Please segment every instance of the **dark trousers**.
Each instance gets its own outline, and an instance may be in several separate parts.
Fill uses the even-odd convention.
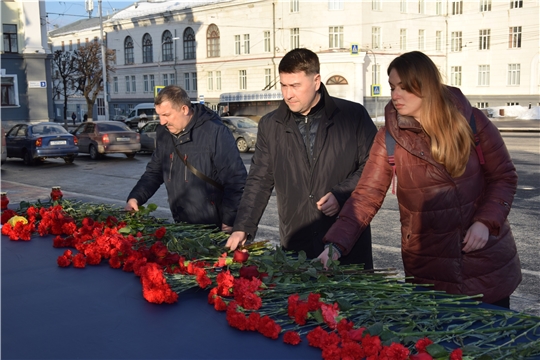
[[[510,308],[510,297],[505,297],[507,298],[504,298],[495,302],[491,303],[491,305],[493,305],[505,308]]]
[[[370,226],[368,226],[362,233],[348,255],[341,257],[339,260],[341,264],[357,264],[364,263],[364,269],[373,269],[372,243]]]

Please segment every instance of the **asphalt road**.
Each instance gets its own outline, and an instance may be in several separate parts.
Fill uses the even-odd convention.
[[[9,159],[1,168],[1,190],[6,191],[12,203],[48,198],[52,186],[60,186],[66,197],[97,203],[108,203],[123,206],[129,192],[144,171],[150,155],[146,154],[137,155],[134,159],[128,159],[123,155],[110,155],[103,159],[94,161],[84,154],[78,157],[72,165],[66,165],[63,160],[49,160],[32,167],[26,167],[20,159]],[[540,247],[539,243],[540,175],[540,132],[502,132],[519,174],[519,184],[512,210],[509,217],[513,230],[522,264],[523,281],[511,298],[511,308],[540,316]],[[396,197],[389,192],[381,209],[372,222],[374,263],[377,268],[395,268],[402,273],[402,266],[400,252],[400,226]],[[276,199],[273,195],[261,220],[258,238],[279,241]],[[170,219],[165,189],[162,187],[149,202],[159,205],[156,216]],[[252,154],[241,154],[247,168],[250,163]],[[496,126],[510,128],[510,124],[503,121],[496,121]],[[536,125],[540,123],[535,121],[531,124]]]

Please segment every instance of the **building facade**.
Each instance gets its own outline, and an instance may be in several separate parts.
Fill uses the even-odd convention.
[[[386,70],[392,60],[404,52],[419,50],[430,56],[439,67],[445,83],[461,88],[473,105],[484,108],[491,106],[539,104],[540,89],[539,40],[540,31],[538,20],[540,9],[538,0],[498,1],[487,0],[467,1],[436,0],[356,1],[333,0],[314,2],[295,0],[276,1],[264,0],[235,0],[187,3],[187,2],[147,0],[138,2],[121,10],[104,23],[108,47],[116,52],[115,72],[110,74],[109,95],[110,114],[127,114],[137,103],[153,101],[155,87],[176,84],[187,90],[192,100],[201,101],[216,109],[220,94],[229,92],[271,90],[279,89],[278,64],[285,53],[293,48],[306,47],[317,53],[321,61],[321,77],[331,94],[364,104],[372,116],[381,116],[390,95]],[[50,36],[54,47],[58,46],[57,38]]]
[[[44,2],[36,0],[8,0],[1,2],[1,13],[3,41],[0,45],[1,75],[1,120],[5,129],[9,129],[13,124],[20,122],[35,122],[48,121],[53,118],[51,90],[51,69],[50,62],[51,56],[47,46],[46,15]]]

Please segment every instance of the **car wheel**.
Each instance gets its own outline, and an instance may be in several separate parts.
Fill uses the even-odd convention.
[[[249,149],[248,145],[245,139],[241,138],[238,138],[236,142],[237,147],[240,152],[244,153],[248,151]]]
[[[23,155],[23,160],[25,165],[34,165],[35,162],[31,153],[31,151],[26,150]]]
[[[70,156],[64,157],[64,160],[66,164],[72,164],[74,162],[75,158],[75,156],[71,155],[73,156]]]
[[[133,159],[135,156],[135,152],[131,153],[125,153],[126,157],[130,159]]]
[[[90,157],[92,160],[96,160],[99,159],[100,156],[95,145],[90,145],[89,151]]]

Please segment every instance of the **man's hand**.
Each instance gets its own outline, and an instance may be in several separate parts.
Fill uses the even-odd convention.
[[[317,258],[318,259],[321,261],[325,270],[328,270],[328,268],[327,264],[329,259],[329,254],[330,246],[327,246],[323,251]],[[338,252],[337,251],[333,251],[332,260],[338,260],[340,256]]]
[[[335,215],[339,213],[340,208],[339,204],[332,192],[330,192],[325,195],[316,203],[318,210],[322,211],[326,216],[330,216],[330,217]]]
[[[126,204],[124,209],[127,211],[139,211],[138,205],[138,201],[136,199],[132,198],[131,199],[130,198]]]
[[[466,253],[477,250],[482,248],[486,245],[489,235],[489,230],[486,225],[482,223],[477,221],[469,228],[467,232],[463,241],[464,246],[462,251]]]
[[[239,245],[243,245],[246,241],[247,239],[247,235],[245,232],[241,231],[236,231],[231,234],[231,235],[227,241],[225,247],[230,248],[232,251],[236,249]]]
[[[224,232],[228,234],[231,234],[233,229],[233,227],[225,224],[223,222],[221,229]]]

